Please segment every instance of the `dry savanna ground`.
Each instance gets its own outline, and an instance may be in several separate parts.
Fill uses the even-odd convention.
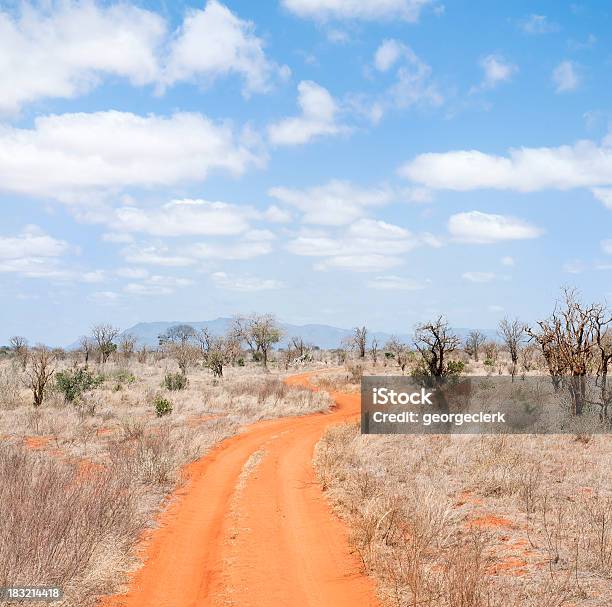
[[[356,423],[331,426],[315,449],[314,463],[321,484],[337,514],[348,524],[351,544],[365,571],[376,580],[382,606],[481,607],[602,607],[612,604],[612,444],[608,436],[362,436]],[[32,580],[65,588],[63,607],[95,605],[97,595],[115,593],[138,563],[137,543],[183,478],[180,470],[221,440],[262,419],[323,411],[332,405],[327,392],[356,392],[362,374],[401,374],[395,360],[360,363],[350,359],[334,370],[335,355],[298,369],[322,369],[312,380],[320,392],[286,386],[281,379],[298,370],[273,363],[267,373],[257,364],[226,368],[224,378],[215,380],[206,368],[190,369],[188,383],[184,390],[171,391],[161,386],[166,372],[177,372],[173,360],[154,354],[146,364],[131,360],[89,366],[104,381],[71,403],[55,388],[40,408],[33,408],[18,361],[9,357],[0,363],[0,585],[32,584]],[[502,357],[493,367],[465,359],[464,372],[477,375],[506,373],[507,363]],[[153,403],[160,396],[172,402],[172,412],[158,418]],[[65,359],[59,366],[70,367],[74,361]],[[536,367],[524,373],[541,373]]]
[[[407,607],[426,605],[437,607],[603,607],[612,604],[612,444],[609,435],[401,436],[361,436],[357,423],[331,427],[316,447],[315,462],[318,477],[336,511],[349,524],[351,544],[366,571],[377,580],[379,593],[385,605]],[[396,368],[367,367],[363,370],[349,364],[347,371],[321,375],[316,383],[328,390],[357,391],[359,373],[397,373]],[[504,372],[503,362],[494,369],[472,362],[466,368],[473,375]]]
[[[207,369],[190,369],[186,388],[172,392],[161,386],[166,373],[178,371],[172,359],[153,360],[144,365],[133,360],[88,366],[103,383],[69,403],[56,387],[50,391],[41,407],[33,408],[31,392],[24,388],[24,374],[15,358],[0,362],[0,586],[41,585],[58,586],[64,589],[64,600],[54,604],[73,607],[95,605],[97,596],[118,591],[127,573],[139,563],[133,549],[143,531],[154,525],[154,514],[164,505],[171,490],[182,481],[181,468],[202,455],[221,440],[262,419],[311,413],[328,409],[331,402],[327,395],[285,385],[278,370],[265,373],[259,365],[227,368],[223,379],[214,379]],[[172,403],[172,412],[158,418],[153,403],[158,396]],[[60,362],[58,370],[72,367],[72,359]]]

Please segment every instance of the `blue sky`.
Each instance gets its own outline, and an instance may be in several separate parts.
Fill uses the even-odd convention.
[[[433,0],[272,0],[211,2],[76,3],[72,2],[0,3],[0,344],[15,334],[54,344],[67,344],[101,320],[126,327],[140,321],[207,319],[242,312],[271,312],[289,323],[317,322],[349,327],[362,322],[377,330],[408,332],[417,321],[444,312],[454,326],[494,327],[505,314],[531,321],[549,313],[562,285],[576,285],[588,300],[610,298],[612,269],[612,59],[610,6],[605,2],[437,2]]]

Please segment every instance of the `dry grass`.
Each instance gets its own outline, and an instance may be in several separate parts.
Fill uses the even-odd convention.
[[[97,595],[116,592],[126,572],[135,566],[134,544],[164,502],[164,498],[181,480],[181,467],[206,453],[212,445],[261,419],[327,410],[331,402],[327,394],[286,386],[278,373],[263,373],[259,367],[228,368],[224,379],[215,381],[208,370],[192,369],[186,390],[170,392],[160,387],[166,372],[175,370],[173,361],[163,359],[149,363],[110,363],[90,370],[104,374],[104,383],[73,403],[67,403],[59,392],[49,393],[42,407],[33,409],[30,393],[24,388],[20,369],[7,360],[0,363],[0,464],[0,585],[59,585],[65,590],[61,607],[86,607],[95,604]],[[157,393],[172,401],[174,412],[161,418],[156,417],[152,401]],[[70,360],[61,365],[69,368]]]
[[[612,446],[607,436],[594,436],[587,443],[568,436],[362,436],[355,424],[333,427],[318,444],[315,459],[319,478],[339,513],[346,518],[352,531],[351,541],[366,570],[377,579],[384,604],[397,606],[468,607],[603,606],[612,604],[612,479],[609,472],[612,461]]]

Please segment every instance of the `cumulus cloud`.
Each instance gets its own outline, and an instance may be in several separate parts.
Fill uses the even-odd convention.
[[[374,60],[374,64],[377,70],[384,72],[388,71],[398,60],[404,53],[406,48],[406,46],[393,39],[387,39],[379,46],[375,54]]]
[[[379,290],[387,290],[410,291],[421,290],[425,288],[424,285],[415,280],[394,275],[386,275],[382,276],[378,276],[375,278],[368,281],[367,286],[372,289]]]
[[[282,282],[272,279],[267,279],[250,276],[237,276],[228,274],[224,272],[213,272],[210,276],[215,285],[222,289],[241,292],[252,292],[273,290],[277,290],[285,287]]]
[[[246,260],[261,256],[266,255],[272,252],[272,247],[269,241],[245,241],[243,242],[225,243],[221,244],[217,243],[206,243],[202,242],[186,246],[180,249],[181,254],[185,255],[195,260]]]
[[[302,219],[304,223],[324,225],[346,225],[364,216],[368,208],[385,205],[393,201],[397,197],[392,189],[385,186],[369,189],[358,187],[347,181],[333,180],[324,185],[305,189],[294,189],[283,187],[274,187],[269,190],[269,195],[281,202],[293,206],[303,213]]]
[[[378,220],[364,218],[355,222],[340,234],[333,234],[315,231],[304,231],[288,243],[287,249],[295,255],[326,258],[314,265],[317,270],[338,268],[356,271],[378,271],[401,265],[403,261],[402,255],[424,243],[409,231],[399,226]]]
[[[302,145],[322,136],[337,135],[348,131],[347,127],[337,124],[337,117],[339,110],[338,105],[327,89],[311,81],[301,81],[298,86],[298,103],[302,112],[300,116],[284,119],[276,123],[271,124],[268,128],[269,141],[275,145]]]
[[[580,85],[580,78],[575,64],[570,61],[563,61],[556,66],[552,74],[552,80],[556,88],[557,93],[567,92],[575,90]]]
[[[432,77],[432,71],[429,65],[420,59],[412,49],[403,43],[393,39],[386,39],[379,46],[374,55],[373,64],[375,70],[381,74],[391,73],[393,78],[391,83],[384,88],[383,92],[376,95],[356,94],[348,96],[348,102],[355,112],[364,116],[374,123],[378,123],[389,110],[396,109],[406,109],[412,107],[438,107],[443,103],[444,99]]]
[[[189,266],[195,264],[196,260],[189,256],[176,254],[171,251],[170,248],[164,245],[131,245],[121,251],[124,258],[128,263],[158,266],[174,267]]]
[[[467,150],[422,154],[400,168],[400,175],[433,189],[447,189],[461,191],[488,189],[513,190],[523,192],[530,192],[548,189],[564,190],[581,187],[594,187],[612,185],[612,148],[606,140],[600,147],[591,141],[581,141],[570,146],[510,149],[507,156],[488,154],[475,150]]]
[[[67,254],[72,249],[66,241],[57,239],[47,234],[40,227],[33,225],[28,225],[18,234],[14,236],[0,236],[0,272],[7,273],[17,273],[32,278],[57,277],[67,276],[67,272],[59,265],[59,258]]]
[[[216,123],[198,113],[177,113],[167,117],[151,115],[141,116],[125,112],[105,111],[93,113],[79,113],[45,116],[36,119],[33,128],[0,127],[0,190],[42,196],[52,196],[72,202],[79,202],[84,193],[134,187],[169,186],[185,182],[198,182],[204,180],[211,171],[222,171],[238,175],[258,161],[253,151],[238,138],[229,124]]]
[[[603,203],[604,206],[612,210],[612,188],[593,188],[591,191],[596,199]]]
[[[496,277],[495,273],[489,272],[480,272],[470,271],[462,274],[462,278],[468,282],[477,283],[487,283],[493,281]]]
[[[544,231],[522,220],[509,216],[482,213],[478,211],[472,211],[452,215],[448,221],[448,230],[453,239],[459,242],[478,244],[490,244],[503,241],[530,239],[539,237]]]
[[[48,10],[26,3],[19,15],[0,11],[0,61],[3,77],[0,83],[0,112],[17,112],[23,104],[44,98],[63,97],[70,98],[86,92],[98,84],[103,76],[108,75],[124,77],[137,86],[155,81],[159,69],[156,50],[163,38],[166,28],[162,19],[154,13],[125,4],[103,6],[90,2],[67,2],[55,4]]]
[[[93,1],[79,2],[68,0],[66,2],[24,3],[20,11],[0,11],[0,64],[3,76],[0,86],[0,113],[17,113],[24,104],[47,98],[72,98],[89,91],[108,77],[123,77],[136,86],[155,84],[162,88],[182,81],[209,82],[222,75],[237,74],[244,80],[245,94],[268,91],[275,76],[288,76],[288,68],[278,66],[266,57],[262,40],[255,35],[253,23],[242,20],[217,0],[210,0],[202,10],[189,9],[178,32],[170,34],[167,22],[156,13],[124,3],[105,5]]]
[[[365,21],[399,19],[410,22],[418,21],[421,11],[425,6],[433,4],[433,0],[297,0],[282,0],[283,6],[300,17],[314,19],[320,21],[325,21],[338,19],[361,20]]]
[[[268,91],[275,76],[279,75],[285,77],[289,75],[289,70],[286,66],[280,67],[268,60],[265,54],[263,41],[254,34],[254,23],[242,20],[217,0],[210,0],[203,10],[189,10],[179,31],[170,44],[170,51],[162,78],[164,84],[170,85],[180,81],[194,80],[206,83],[221,75],[237,72],[244,80],[244,94]]]
[[[209,235],[235,235],[245,232],[249,226],[248,220],[256,215],[255,211],[251,208],[220,202],[213,202],[197,199],[183,199],[170,202],[157,209],[147,209],[132,207],[121,207],[115,210],[109,222],[110,226],[120,232],[142,232],[150,235],[159,236]]]
[[[500,84],[504,82],[509,81],[518,70],[517,66],[504,59],[502,56],[492,54],[485,57],[480,61],[480,65],[483,71],[483,79],[479,87],[471,90],[484,89],[491,89],[495,88]]]

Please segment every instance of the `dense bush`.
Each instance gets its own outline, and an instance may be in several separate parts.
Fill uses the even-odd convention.
[[[87,391],[97,387],[103,382],[103,376],[91,373],[87,368],[71,369],[57,373],[55,379],[57,388],[64,396],[67,402],[73,402],[82,394]]]
[[[177,391],[185,389],[188,383],[188,379],[184,374],[180,373],[167,373],[164,378],[161,386],[171,391]]]
[[[156,414],[158,417],[162,417],[171,413],[173,409],[172,403],[167,399],[163,398],[161,395],[157,395],[153,402]]]

